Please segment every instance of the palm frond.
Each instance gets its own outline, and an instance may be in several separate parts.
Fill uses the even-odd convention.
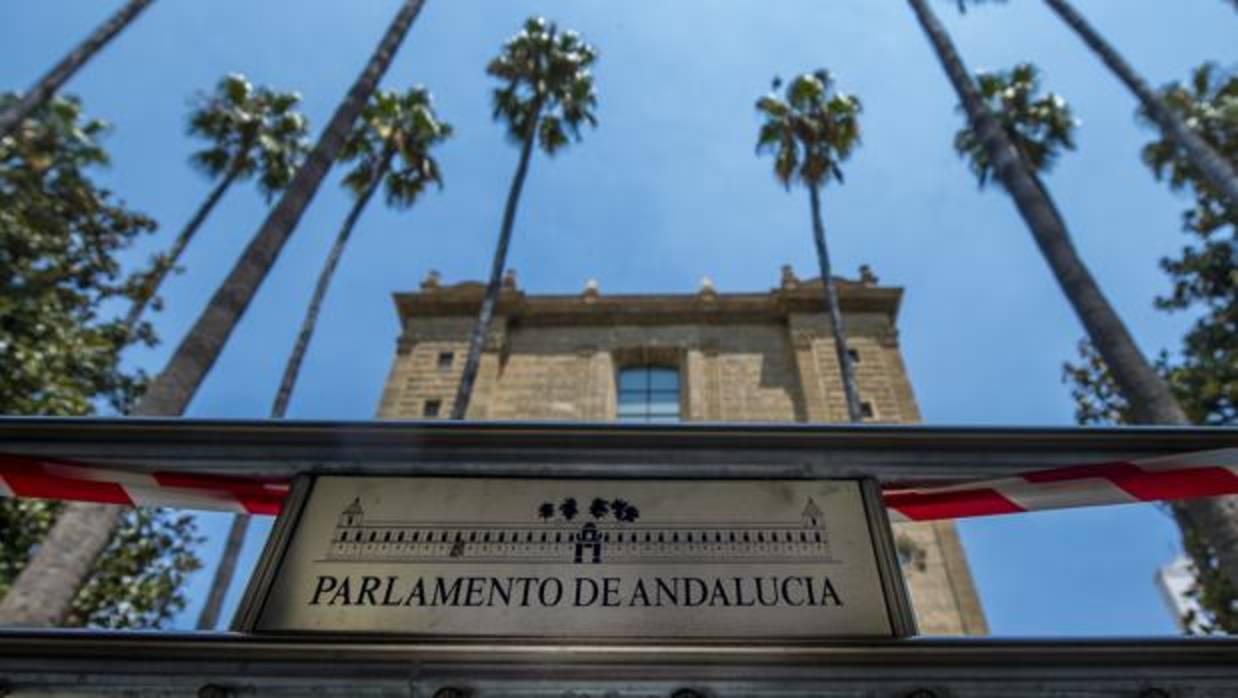
[[[265,87],[255,87],[241,74],[229,74],[220,80],[212,93],[198,95],[189,115],[188,129],[189,135],[207,140],[208,146],[190,156],[190,163],[212,179],[230,173],[243,180],[257,175],[259,188],[268,197],[287,186],[300,163],[308,152],[308,121],[295,110],[301,98],[296,92],[278,92]]]
[[[818,187],[832,179],[842,182],[841,162],[848,159],[859,142],[860,101],[852,96],[830,92],[834,81],[828,71],[821,69],[792,78],[781,97],[776,92],[759,97],[754,107],[763,120],[757,135],[757,154],[774,153],[774,175],[786,188],[796,181]],[[775,91],[782,87],[782,81],[776,77],[773,82]]]
[[[1040,95],[1041,78],[1038,69],[1030,63],[1022,63],[1007,71],[983,72],[977,75],[976,82],[980,95],[1011,141],[1021,157],[1033,171],[1040,173],[1050,170],[1061,152],[1075,149],[1073,134],[1078,122],[1066,101],[1057,94]],[[972,124],[968,124],[955,135],[955,150],[967,161],[981,188],[994,178],[991,161]]]
[[[556,25],[535,16],[526,20],[521,31],[506,42],[501,51],[487,66],[487,73],[502,82],[493,92],[493,118],[507,125],[509,137],[517,143],[536,135],[539,147],[552,155],[573,140],[580,140],[582,125],[596,126],[597,120],[594,110],[597,103],[592,74],[590,68],[597,58],[596,50],[571,31],[560,31]]]

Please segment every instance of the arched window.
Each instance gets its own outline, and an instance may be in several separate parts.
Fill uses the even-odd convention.
[[[618,399],[617,412],[618,420],[628,422],[671,423],[680,421],[680,386],[678,370],[672,368],[643,366],[622,369],[618,375]]]

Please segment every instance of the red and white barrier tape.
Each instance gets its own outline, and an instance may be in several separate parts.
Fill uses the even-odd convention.
[[[230,511],[241,513],[274,515],[278,513],[289,489],[286,482],[253,480],[245,478],[158,472],[147,474],[98,468],[77,464],[38,458],[0,454],[0,496],[8,496],[132,505]]]
[[[1084,465],[1037,471],[1013,477],[949,486],[885,491],[884,497],[893,521],[926,521],[1098,505],[1143,502],[1238,494],[1238,449],[1222,449],[1129,462]],[[288,490],[288,482],[229,477],[155,472],[147,475],[46,459],[0,454],[0,496],[21,497],[240,512],[277,515]]]
[[[918,521],[959,518],[1089,506],[1182,499],[1238,494],[1238,448],[1196,452],[1136,461],[1082,465],[1030,472],[1019,476],[952,486],[905,490],[886,490],[884,497],[892,521]]]

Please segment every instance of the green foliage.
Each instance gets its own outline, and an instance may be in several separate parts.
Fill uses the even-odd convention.
[[[1180,257],[1160,260],[1173,284],[1169,294],[1156,299],[1158,307],[1168,311],[1190,310],[1202,313],[1184,337],[1181,368],[1174,375],[1181,390],[1193,395],[1197,421],[1208,424],[1238,424],[1238,211],[1233,211],[1177,145],[1163,136],[1143,147],[1142,158],[1159,179],[1167,180],[1173,190],[1191,192],[1194,204],[1183,213],[1183,228],[1193,243],[1183,247]],[[1162,89],[1160,96],[1168,107],[1178,113],[1189,126],[1230,162],[1238,163],[1238,76],[1206,63],[1195,70],[1188,85],[1172,84]],[[1151,126],[1150,120],[1141,111],[1140,118]]]
[[[1087,339],[1078,341],[1077,350],[1079,363],[1063,363],[1063,382],[1069,384],[1072,398],[1075,403],[1075,420],[1082,425],[1102,425],[1127,424],[1131,422],[1130,405],[1123,396],[1099,353]]]
[[[194,551],[205,539],[198,536],[193,516],[154,508],[138,508],[126,514],[121,526],[103,553],[92,574],[75,598],[65,625],[116,628],[159,628],[172,619],[187,603],[182,589],[188,575],[202,566]]]
[[[202,566],[193,549],[204,540],[197,534],[193,517],[153,508],[138,508],[125,514],[120,528],[101,557],[90,577],[74,599],[70,612],[64,623],[65,627],[158,628],[170,621],[187,603],[182,589],[187,575]],[[53,501],[2,499],[0,503],[0,529],[6,533],[0,544],[0,598],[4,595],[28,560],[33,549],[50,529],[62,504]]]
[[[296,92],[281,93],[262,86],[253,87],[243,75],[231,74],[221,80],[212,94],[199,96],[190,117],[188,130],[190,135],[206,139],[211,144],[191,156],[191,162],[213,180],[234,171],[239,179],[248,179],[257,174],[260,191],[269,199],[287,187],[308,150],[308,120],[295,110],[301,99]]]
[[[1195,600],[1203,611],[1202,615],[1190,609],[1183,620],[1188,632],[1194,634],[1238,634],[1238,596],[1221,567],[1214,551],[1200,532],[1189,526],[1182,526],[1184,551],[1190,561],[1191,571],[1195,578],[1194,582],[1184,595]]]
[[[0,502],[0,531],[4,532],[0,544],[0,598],[5,594],[28,560],[31,551],[45,536],[53,525],[60,503],[44,500],[23,500],[2,498]]]
[[[860,141],[859,116],[862,108],[857,97],[836,92],[831,93],[832,80],[828,71],[822,69],[797,76],[787,85],[783,99],[776,94],[782,83],[778,77],[773,80],[771,93],[757,99],[756,108],[764,120],[760,128],[756,147],[758,153],[774,153],[774,174],[788,190],[795,180],[814,188],[826,184],[832,179],[843,182],[843,175],[840,166],[851,154]]]
[[[505,44],[500,54],[489,63],[486,72],[504,83],[493,92],[493,118],[507,123],[509,135],[515,142],[523,142],[535,132],[540,146],[548,155],[553,155],[570,142],[569,136],[580,141],[582,125],[596,126],[597,121],[593,112],[597,102],[590,67],[596,60],[596,51],[572,31],[559,31],[556,25],[541,18],[529,18],[523,29]]]
[[[90,168],[106,164],[109,156],[97,140],[107,129],[102,121],[86,118],[76,100],[57,97],[33,114],[11,137],[0,140],[0,367],[0,414],[79,416],[92,413],[100,401],[122,410],[140,389],[143,378],[122,372],[118,355],[129,343],[154,339],[147,324],[131,336],[119,320],[102,316],[100,308],[107,303],[135,297],[142,276],[122,274],[114,255],[156,227],[152,220],[126,208],[89,179]],[[190,548],[196,541],[192,520],[151,509],[127,512],[121,532],[106,551],[91,579],[75,599],[70,623],[122,627],[154,627],[168,620],[185,602],[178,589],[186,573],[198,564]],[[54,522],[59,503],[0,498],[0,595],[9,587]],[[8,94],[0,96],[0,110],[16,99]]]
[[[449,124],[440,120],[434,112],[431,94],[420,85],[401,94],[391,91],[379,91],[374,94],[341,152],[340,161],[357,163],[346,175],[343,183],[357,196],[369,188],[375,177],[386,167],[384,183],[386,203],[390,206],[401,209],[410,207],[431,182],[442,187],[440,168],[429,152],[432,147],[450,137],[454,129]],[[383,164],[389,153],[401,162],[395,168]]]
[[[1217,559],[1215,552],[1203,536],[1180,517],[1179,522],[1182,531],[1184,551],[1190,560],[1195,582],[1186,594],[1197,601],[1204,612],[1183,619],[1189,632],[1206,634],[1220,632],[1238,634],[1238,594],[1231,586]],[[1095,348],[1084,339],[1078,344],[1079,363],[1064,363],[1063,380],[1070,384],[1071,395],[1076,404],[1076,420],[1083,425],[1130,424],[1130,404],[1122,397],[1112,376]],[[1172,389],[1178,402],[1195,423],[1233,426],[1238,423],[1232,412],[1228,416],[1209,411],[1209,400],[1196,390],[1195,385],[1216,381],[1216,377],[1189,361],[1175,366],[1171,365],[1167,354],[1162,353],[1157,362],[1157,368]],[[1230,388],[1233,388],[1232,372],[1235,367],[1230,366]]]
[[[1163,88],[1158,95],[1163,103],[1182,118],[1186,125],[1203,137],[1218,153],[1231,162],[1238,162],[1238,76],[1211,63],[1206,63],[1194,69],[1188,85],[1173,83]],[[1235,212],[1227,210],[1223,200],[1174,141],[1163,136],[1143,147],[1142,160],[1151,168],[1158,179],[1166,179],[1174,191],[1190,191],[1195,197],[1195,205],[1183,213],[1183,224],[1186,231],[1206,237],[1222,228],[1235,225]],[[1147,126],[1155,128],[1155,124],[1141,108],[1137,117]]]
[[[1170,294],[1156,299],[1157,307],[1169,312],[1189,310],[1200,314],[1185,336],[1177,359],[1163,352],[1156,365],[1193,424],[1238,426],[1238,249],[1235,238],[1235,212],[1229,210],[1183,151],[1157,130],[1158,139],[1143,147],[1142,158],[1158,179],[1167,180],[1172,189],[1191,192],[1194,203],[1183,214],[1183,228],[1194,244],[1183,247],[1181,257],[1160,260],[1172,283]],[[1165,104],[1178,113],[1200,136],[1231,161],[1238,161],[1238,79],[1207,63],[1194,71],[1189,85],[1170,84],[1160,92]],[[1192,632],[1238,632],[1238,595],[1218,566],[1214,552],[1197,530],[1183,525],[1184,549],[1191,559],[1196,582],[1189,594],[1199,600],[1205,616],[1186,619]],[[1080,343],[1078,363],[1064,365],[1064,379],[1070,383],[1078,421],[1084,424],[1127,423],[1130,407],[1120,395],[1103,361],[1087,342]],[[1141,111],[1140,119],[1154,129],[1156,125]]]
[[[1069,106],[1064,99],[1052,93],[1039,97],[1040,83],[1038,70],[1031,64],[1023,63],[1008,71],[977,73],[977,84],[980,96],[1012,142],[1020,156],[1034,173],[1047,172],[1063,149],[1074,150],[1073,131],[1077,124]],[[967,160],[981,187],[985,186],[994,174],[989,156],[973,124],[969,123],[957,132],[954,143],[956,151]]]
[[[107,162],[107,155],[96,139],[107,128],[102,121],[83,118],[77,101],[57,98],[24,123],[14,136],[0,141],[0,367],[0,413],[78,416],[92,412],[94,401],[102,399],[121,407],[131,399],[141,380],[119,371],[119,352],[132,340],[152,338],[147,326],[130,339],[119,321],[100,317],[99,308],[110,300],[132,297],[140,279],[123,276],[114,255],[156,227],[154,221],[115,202],[110,193],[95,186],[85,170]],[[11,94],[0,97],[0,107],[16,99]]]
[[[1182,150],[1163,135],[1143,148],[1142,158],[1159,179],[1166,179],[1173,190],[1190,191],[1195,202],[1183,214],[1183,228],[1193,243],[1183,247],[1180,258],[1163,258],[1160,263],[1173,283],[1170,293],[1156,299],[1157,307],[1170,312],[1188,310],[1201,313],[1184,337],[1181,363],[1171,374],[1175,389],[1190,397],[1186,404],[1193,420],[1202,424],[1238,424],[1238,211],[1231,211]],[[1160,91],[1163,102],[1230,162],[1238,163],[1238,77],[1207,63],[1194,71],[1189,85],[1172,84]],[[1142,121],[1151,126],[1152,122],[1141,112]]]

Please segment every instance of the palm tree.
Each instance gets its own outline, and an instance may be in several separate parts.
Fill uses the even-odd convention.
[[[144,10],[151,4],[154,0],[129,0],[119,10],[102,24],[29,89],[21,99],[0,114],[0,140],[11,135],[30,114],[57,92],[70,77],[96,53],[125,28]]]
[[[1067,24],[1134,95],[1140,103],[1142,113],[1160,128],[1164,136],[1182,149],[1185,155],[1228,203],[1231,208],[1238,209],[1238,174],[1233,163],[1216,150],[1193,128],[1162,101],[1143,79],[1067,0],[1045,0],[1051,9]],[[966,3],[1001,2],[1006,0],[957,0],[961,12],[965,11]]]
[[[1207,61],[1193,69],[1189,81],[1169,83],[1159,91],[1160,102],[1181,118],[1192,124],[1192,128],[1227,159],[1238,162],[1238,138],[1233,137],[1235,118],[1231,104],[1238,104],[1238,73]],[[1219,195],[1177,143],[1161,132],[1160,139],[1146,144],[1141,151],[1141,158],[1158,180],[1166,179],[1171,190],[1192,189],[1194,194],[1193,206],[1183,215],[1183,230],[1205,237],[1228,225],[1234,225],[1238,210]],[[1137,115],[1141,120],[1152,121],[1142,108]],[[1226,261],[1229,257],[1223,253],[1218,255],[1218,261]],[[1225,278],[1228,274],[1218,267],[1219,278]],[[1178,308],[1178,299],[1171,304]]]
[[[340,155],[342,162],[358,162],[343,180],[356,199],[340,230],[324,264],[292,352],[289,357],[271,412],[271,417],[280,419],[284,416],[327,289],[353,228],[372,196],[381,184],[385,188],[385,204],[397,209],[408,209],[431,183],[442,186],[438,163],[429,154],[430,149],[450,137],[453,127],[439,119],[433,110],[431,94],[423,87],[415,87],[402,94],[391,91],[381,91],[375,94]],[[400,167],[391,167],[398,156]]]
[[[1195,166],[1228,203],[1231,209],[1238,210],[1238,174],[1233,163],[1223,156],[1160,99],[1142,78],[1067,0],[1045,0],[1051,9],[1068,25],[1135,96],[1141,104],[1143,113],[1159,126],[1165,137],[1176,143]]]
[[[548,522],[555,516],[555,507],[553,503],[545,502],[539,506],[538,511],[539,517]]]
[[[1009,136],[982,97],[943,26],[923,0],[908,1],[959,97],[975,140],[985,152],[991,172],[1011,196],[1067,298],[1132,409],[1135,423],[1177,425],[1188,424],[1187,418],[1165,384],[1139,350],[1120,317],[1107,300],[1073,245],[1068,229],[1048,193],[1016,149]],[[1238,515],[1238,507],[1225,499],[1184,501],[1173,508],[1179,519],[1188,518],[1191,529],[1206,532],[1231,583],[1238,589]]]
[[[314,147],[229,274],[161,372],[152,382],[132,414],[139,416],[173,416],[182,414],[230,336],[346,141],[353,126],[422,7],[425,0],[404,0],[369,60],[328,123]],[[43,544],[10,589],[37,600],[33,605],[41,612],[40,619],[62,619],[91,565],[105,547],[120,516],[118,507],[80,503],[65,506]],[[67,570],[63,565],[67,558],[84,563]],[[25,624],[22,616],[9,619],[12,624]]]
[[[183,412],[214,362],[293,231],[302,214],[347,140],[350,132],[423,5],[425,0],[405,0],[360,75],[336,110],[305,162],[297,171],[288,187],[255,234],[232,269],[159,375],[152,381],[133,414],[141,416],[178,415]]]
[[[1073,132],[1077,122],[1069,106],[1063,98],[1055,94],[1037,96],[1040,88],[1039,70],[1033,64],[1023,63],[1006,72],[980,72],[976,78],[978,92],[1000,124],[1026,168],[1036,175],[1049,171],[1062,151],[1075,149]],[[992,161],[974,129],[967,125],[958,131],[955,138],[955,150],[967,160],[982,189],[991,181],[993,174]]]
[[[199,228],[234,182],[258,175],[259,189],[269,199],[288,185],[309,148],[305,139],[309,122],[294,110],[301,98],[295,93],[279,93],[264,87],[255,88],[242,74],[231,74],[220,80],[213,94],[201,98],[190,118],[189,134],[207,139],[212,144],[191,156],[191,163],[210,178],[220,180],[177,236],[168,252],[157,258],[125,320],[125,328],[132,332],[145,310]]]
[[[464,419],[481,358],[482,347],[497,302],[517,207],[535,141],[551,157],[569,144],[569,135],[579,141],[582,124],[597,125],[593,110],[596,104],[590,67],[596,60],[596,51],[572,31],[559,31],[556,25],[539,18],[531,18],[525,21],[523,30],[510,39],[487,67],[487,73],[504,83],[493,91],[493,119],[505,122],[510,140],[521,144],[521,154],[507,199],[490,275],[473,332],[452,412],[452,419]]]
[[[357,165],[345,176],[344,183],[356,198],[326,258],[275,397],[270,416],[277,419],[284,417],[325,296],[337,266],[354,227],[375,191],[383,185],[387,205],[400,209],[408,209],[431,183],[441,185],[438,163],[429,155],[430,148],[448,138],[452,132],[451,125],[440,121],[434,113],[429,92],[420,86],[401,94],[391,91],[380,91],[374,94],[340,155],[341,162],[357,161]],[[227,591],[230,587],[249,524],[249,515],[238,514],[233,519],[207,599],[199,616],[198,629],[214,629]],[[391,168],[398,156],[401,167]]]
[[[616,521],[622,521],[624,513],[632,505],[624,499],[620,498],[616,498],[611,500],[610,504],[611,512]]]
[[[1140,420],[1146,423],[1184,423],[1184,416],[1164,384],[1139,351],[1121,320],[1106,299],[1075,249],[1064,221],[1044,188],[1027,166],[1006,132],[985,103],[943,27],[927,6],[926,0],[908,0],[958,94],[971,129],[989,161],[988,167],[1011,196],[1072,305],[1108,363],[1119,376],[1118,382],[1141,412]]]
[[[846,344],[845,332],[827,246],[820,208],[820,189],[832,179],[842,182],[841,162],[845,161],[859,142],[859,122],[860,102],[856,97],[831,91],[831,77],[826,70],[795,77],[787,86],[784,99],[776,95],[782,81],[775,77],[772,92],[758,99],[755,107],[764,119],[758,135],[757,151],[774,153],[774,175],[788,190],[797,180],[808,188],[814,240],[850,422],[862,422],[863,414],[853,366]]]

